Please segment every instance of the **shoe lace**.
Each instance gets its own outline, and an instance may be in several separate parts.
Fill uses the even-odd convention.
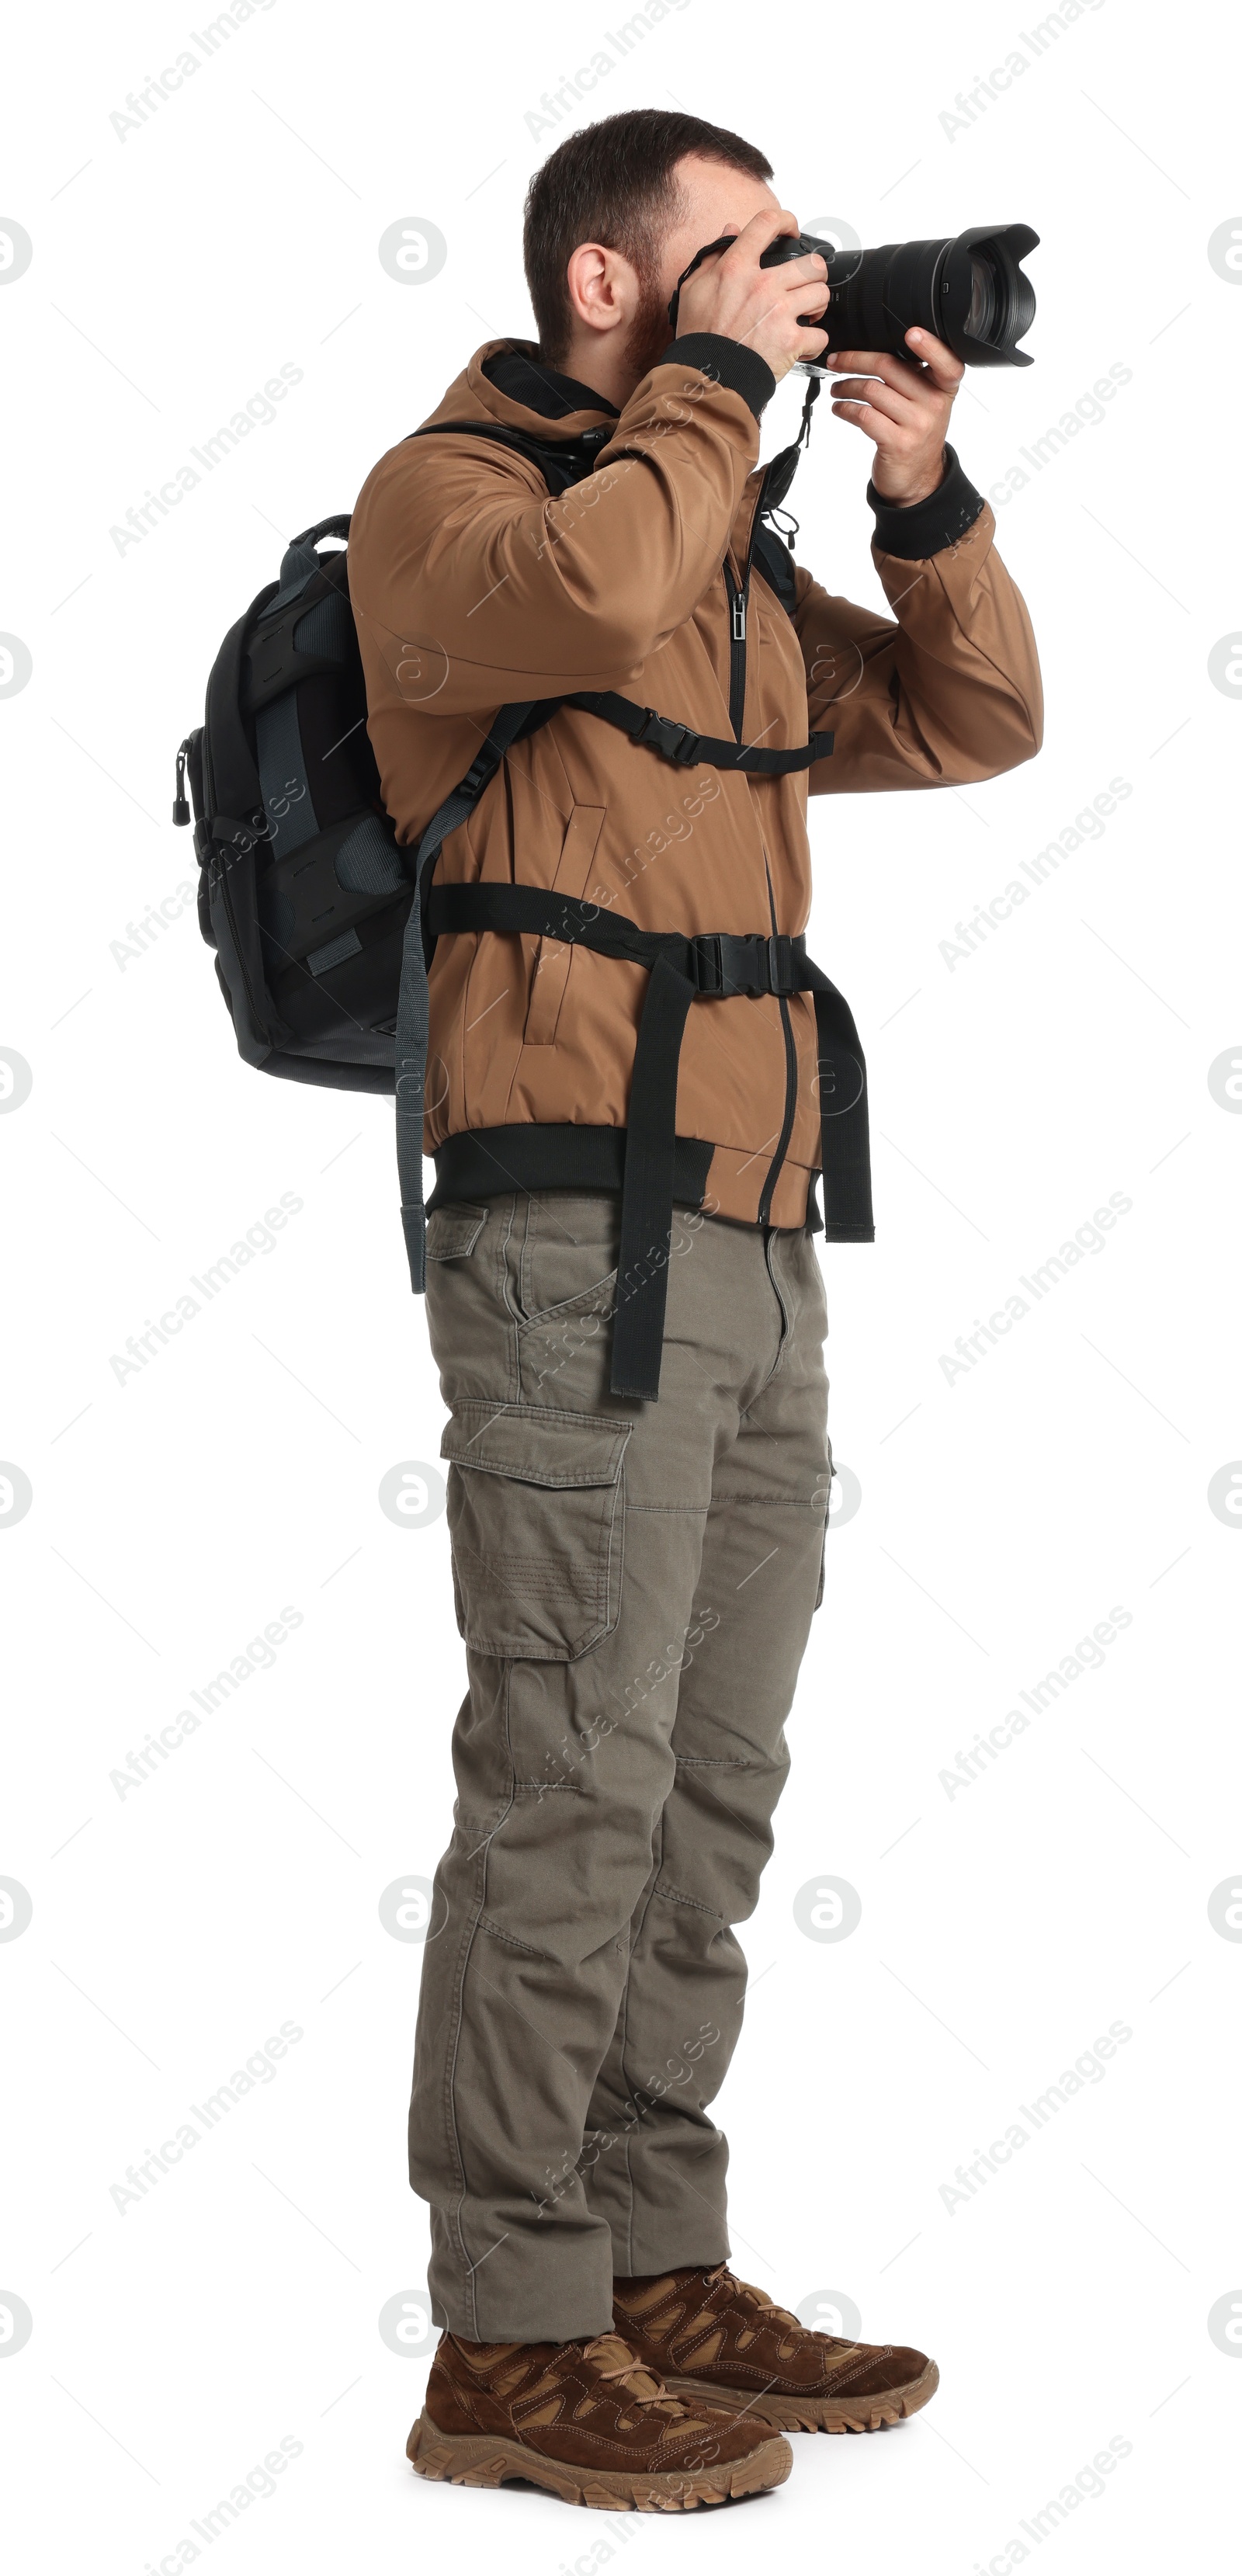
[[[794,2314],[770,2298],[755,2286],[741,2282],[725,2263],[721,2263],[704,2275],[704,2290],[710,2292],[721,2286],[726,2287],[733,2297],[749,2305],[768,2322],[779,2326],[785,2334],[791,2333],[800,2337],[808,2332]]]
[[[582,2345],[583,2358],[590,2363],[599,2379],[616,2381],[627,2397],[645,2406],[652,2406],[675,2420],[689,2413],[689,2409],[667,2391],[658,2376],[639,2360],[622,2338],[613,2333],[605,2333]]]

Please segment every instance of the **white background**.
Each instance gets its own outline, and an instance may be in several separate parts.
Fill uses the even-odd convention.
[[[802,220],[841,214],[870,242],[1020,217],[1040,231],[1033,368],[968,378],[953,433],[966,470],[986,489],[1114,363],[1133,379],[997,516],[1044,657],[1048,742],[1038,763],[966,795],[817,804],[814,952],[851,997],[872,1067],[878,1242],[828,1250],[834,1443],[863,1500],[828,1545],[828,1584],[790,1726],[796,1768],[747,1951],[760,1980],[725,2097],[738,2268],[791,2305],[830,2285],[857,2303],[866,2336],[920,2342],[940,2358],[942,2396],[908,2429],[865,2441],[802,2440],[779,2496],[713,2516],[607,2523],[528,2492],[430,2488],[402,2459],[427,2366],[380,2340],[380,2307],[424,2280],[427,2230],[404,2179],[404,2120],[420,1952],[381,1927],[378,1898],[402,1874],[430,1875],[450,1824],[449,1726],[463,1684],[444,1525],[399,1529],[377,1507],[388,1468],[437,1456],[443,1410],[402,1261],[388,1104],[266,1081],[240,1064],[191,908],[126,961],[127,925],[191,878],[189,836],[170,829],[173,761],[219,641],[302,524],[342,507],[488,335],[531,329],[518,250],[526,178],[589,105],[532,134],[526,116],[626,12],[273,4],[122,141],[108,120],[188,39],[177,7],[25,14],[10,30],[7,204],[35,257],[1,293],[8,458],[0,622],[33,656],[30,684],[0,704],[8,807],[0,1041],[33,1069],[30,1099],[0,1120],[7,1210],[4,1455],[31,1480],[32,1508],[1,1531],[12,1681],[1,1870],[30,1891],[34,1919],[0,1954],[7,2027],[2,2288],[34,2316],[24,2349],[0,2351],[14,2565],[126,2571],[193,2563],[177,2544],[287,2434],[302,2452],[212,2547],[229,2568],[402,2569],[427,2550],[505,2567],[750,2566],[758,2546],[801,2568],[1004,2570],[1022,2528],[1115,2435],[1131,2450],[1041,2544],[1060,2568],[1216,2562],[1242,2353],[1210,2339],[1208,2309],[1242,2285],[1232,2051],[1242,1951],[1208,1922],[1208,1897],[1241,1863],[1231,1622],[1242,1531],[1208,1509],[1208,1479],[1238,1456],[1236,1172],[1242,1125],[1208,1090],[1208,1067],[1241,1042],[1232,756],[1242,709],[1207,669],[1242,605],[1228,540],[1242,294],[1208,262],[1208,238],[1238,212],[1236,65],[1210,12],[1102,2],[1067,21],[1023,78],[950,137],[941,116],[1037,22],[1005,7],[749,11],[736,0],[689,0],[634,41],[593,111],[678,103],[758,141]],[[821,410],[795,495],[804,561],[873,606],[864,440]],[[304,372],[277,416],[124,554],[108,532],[286,361]],[[109,2190],[287,2019],[304,2032],[274,2074],[122,2217]],[[108,1776],[289,1603],[303,1624],[235,1697],[124,1799]],[[939,945],[1118,775],[1133,793],[1021,909],[951,972]],[[304,1202],[280,1238],[134,1376],[109,1361],[286,1191]],[[950,1797],[939,1776],[1118,1603],[1132,1625],[967,1788]],[[1133,1201],[1115,1230],[962,1377],[939,1361],[1115,1192]],[[949,2212],[940,2189],[1116,2020],[1133,2035],[1010,2163]],[[801,1935],[793,1896],[826,1872],[858,1888],[862,1923],[840,1946]],[[444,233],[443,272],[412,289],[381,270],[378,236],[406,216]],[[793,382],[765,422],[765,454],[790,434]]]

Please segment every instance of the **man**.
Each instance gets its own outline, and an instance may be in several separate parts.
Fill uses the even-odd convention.
[[[871,1238],[862,1061],[847,1006],[804,956],[811,878],[804,794],[970,783],[1031,758],[1041,741],[1039,670],[1024,605],[993,550],[994,520],[945,441],[961,365],[935,337],[912,331],[909,362],[859,351],[837,357],[835,413],[871,441],[876,565],[893,618],[827,595],[760,523],[759,419],[778,377],[824,350],[825,266],[816,255],[761,269],[766,246],[796,228],[755,148],[690,116],[645,110],[588,127],[555,150],[529,192],[524,257],[540,342],[486,342],[419,434],[382,458],[359,497],[349,573],[386,806],[414,844],[507,707],[536,708],[435,870],[426,1143],[437,1163],[428,1234],[427,1312],[444,1394],[454,1577],[470,1682],[453,1741],[458,1800],[425,1955],[410,2130],[411,2181],[432,2208],[431,2294],[443,2334],[409,2454],[425,2474],[486,2483],[521,2475],[585,2503],[689,2504],[780,2482],[792,2458],[779,2428],[877,2428],[926,2402],[938,2375],[923,2355],[813,2334],[727,2270],[725,2143],[708,2114],[739,2033],[745,1967],[732,1927],[752,1912],[787,1763],[783,1726],[819,1592],[829,1477],[815,1181],[823,1142],[829,1237]]]

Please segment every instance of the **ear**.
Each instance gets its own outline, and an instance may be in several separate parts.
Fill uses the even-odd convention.
[[[576,245],[568,263],[566,275],[567,289],[575,324],[600,333],[608,333],[630,322],[639,302],[637,274],[620,252],[595,242]]]

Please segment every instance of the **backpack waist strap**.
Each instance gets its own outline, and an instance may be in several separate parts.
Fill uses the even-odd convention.
[[[719,933],[684,934],[646,931],[625,917],[553,891],[518,885],[474,883],[439,887],[430,894],[426,924],[431,935],[481,931],[548,937],[646,967],[650,977],[636,1038],[626,1133],[611,1377],[611,1393],[646,1400],[658,1398],[674,1199],[677,1075],[689,1006],[697,999],[724,1001],[739,996],[810,991],[816,1014],[826,1232],[830,1240],[872,1240],[865,1064],[850,1009],[826,976],[807,957],[804,937]]]

